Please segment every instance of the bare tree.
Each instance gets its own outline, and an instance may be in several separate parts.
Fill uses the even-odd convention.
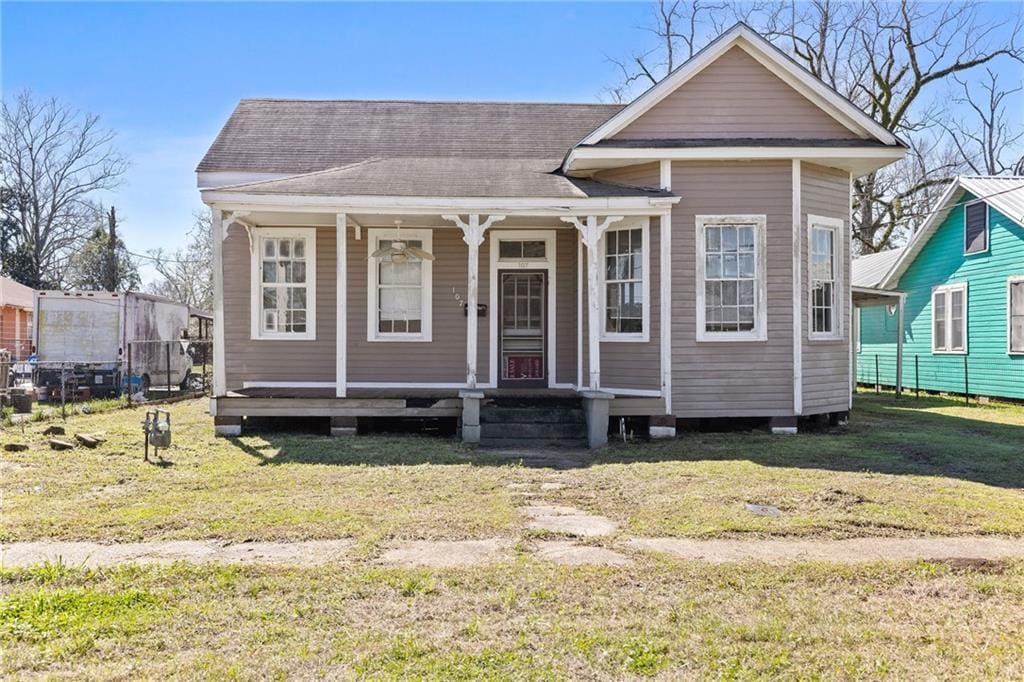
[[[56,99],[35,100],[28,91],[19,94],[11,101],[4,101],[0,113],[0,182],[13,199],[3,203],[4,218],[16,225],[13,247],[24,256],[28,264],[26,276],[33,287],[52,286],[60,283],[69,258],[92,230],[95,213],[89,197],[96,192],[116,187],[127,168],[127,162],[113,146],[114,132],[99,127],[99,116],[81,113]]]
[[[699,17],[696,26],[710,26],[736,20],[746,21],[824,82],[842,94],[892,132],[910,144],[910,160],[857,179],[854,185],[854,239],[868,253],[888,248],[895,237],[914,227],[918,205],[966,164],[965,158],[951,159],[936,137],[945,135],[936,122],[949,118],[949,103],[938,98],[938,85],[958,77],[965,77],[997,59],[1024,60],[1024,47],[1020,46],[1021,16],[1010,21],[980,18],[975,4],[962,2],[921,3],[910,0],[898,2],[834,2],[830,0],[763,2],[728,1],[724,10],[692,5],[692,12],[717,12],[718,18]],[[633,76],[631,84],[661,73],[652,59],[665,53],[669,42],[692,51],[695,40],[686,41],[675,28],[680,12],[658,13],[653,31],[662,44],[647,54],[634,54],[631,62],[616,62],[625,76]],[[1005,147],[1018,142],[1012,135],[1001,137]],[[685,17],[691,7],[679,9]]]
[[[211,229],[211,215],[208,211],[194,213],[194,223],[188,234],[189,240],[187,246],[172,253],[156,250],[149,252],[160,278],[149,286],[150,292],[199,308],[211,310],[213,303],[213,287]]]
[[[1009,89],[1000,87],[998,73],[986,68],[987,78],[978,83],[971,83],[959,78],[955,79],[963,93],[953,97],[953,101],[971,111],[971,116],[941,123],[963,162],[973,174],[994,175],[1008,174],[1024,175],[1024,155],[1020,148],[1024,138],[1024,125],[1020,116],[1012,124],[1007,114],[1006,99],[1014,94],[1024,90],[1024,85]]]

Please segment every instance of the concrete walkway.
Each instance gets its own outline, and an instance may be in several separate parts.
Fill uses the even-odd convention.
[[[774,539],[746,540],[700,540],[677,538],[629,538],[615,544],[618,548],[643,553],[660,553],[684,559],[719,563],[760,562],[779,564],[813,561],[844,563],[909,560],[983,560],[1024,559],[1024,539],[986,536],[917,538],[871,538],[829,541]],[[172,541],[111,544],[54,541],[22,542],[0,546],[0,563],[7,568],[62,560],[67,565],[93,567],[135,562],[165,564],[175,561],[243,563],[308,566],[353,562],[351,539],[286,542],[250,542],[230,544],[214,541]],[[399,566],[470,567],[511,560],[516,539],[510,537],[455,541],[419,541],[400,543],[388,547],[374,563]],[[626,554],[601,546],[586,545],[570,539],[551,539],[526,544],[527,550],[539,559],[566,565],[629,565],[634,560]]]

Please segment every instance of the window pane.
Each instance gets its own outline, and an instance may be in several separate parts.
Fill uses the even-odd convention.
[[[262,266],[262,283],[277,283],[277,264],[273,261],[268,261],[264,260]]]
[[[421,292],[419,288],[384,288],[379,291],[380,319],[386,320],[420,319]]]
[[[754,228],[747,226],[738,228],[738,250],[745,252],[752,252],[755,250],[754,239]]]
[[[706,252],[717,252],[721,250],[721,228],[715,227],[708,227],[706,230]]]
[[[709,279],[719,279],[722,275],[722,265],[721,256],[717,254],[709,254],[706,256],[705,271],[705,276]]]
[[[292,310],[306,310],[306,288],[292,287],[288,289],[288,308]]]
[[[266,239],[263,241],[264,249],[264,257],[269,258],[274,258],[276,255],[276,247],[274,239]]]
[[[722,245],[721,250],[725,253],[737,251],[737,227],[722,227]]]
[[[527,241],[522,244],[523,257],[528,258],[534,258],[541,259],[545,258],[545,241]]]
[[[736,278],[738,275],[738,270],[737,255],[729,253],[727,253],[722,256],[722,274],[723,278]]]
[[[292,257],[296,259],[304,259],[305,255],[305,239],[295,239],[292,245]]]
[[[965,253],[975,253],[987,250],[987,206],[983,201],[965,206]]]
[[[273,309],[277,307],[277,290],[273,287],[263,287],[263,309]]]
[[[522,257],[522,242],[516,241],[509,241],[501,240],[499,243],[499,258],[506,259],[518,259]]]

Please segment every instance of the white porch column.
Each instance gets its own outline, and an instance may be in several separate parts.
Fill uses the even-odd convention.
[[[442,215],[444,219],[453,222],[462,229],[464,241],[468,247],[466,353],[467,389],[477,388],[478,320],[479,248],[483,242],[486,230],[495,222],[504,220],[505,216],[499,215],[488,216],[482,224],[479,214],[469,214],[468,223],[463,221],[459,215]]]
[[[227,232],[228,224],[223,211],[213,208],[211,217],[212,233],[212,261],[214,292],[213,376],[212,398],[225,395],[226,389],[225,347],[224,324],[224,308],[222,242]]]
[[[613,222],[621,221],[624,216],[606,216],[600,223],[596,215],[588,215],[584,224],[576,217],[563,217],[562,220],[574,224],[580,232],[584,244],[587,250],[588,336],[588,388],[593,391],[600,389],[600,371],[601,283],[600,241],[603,234]]]
[[[672,212],[670,208],[661,215],[659,225],[660,265],[659,269],[660,285],[660,312],[659,327],[660,331],[661,385],[665,415],[672,415],[672,358],[671,335],[672,281],[672,259],[671,255],[672,239]],[[670,192],[672,188],[672,161],[663,159],[660,163],[660,188]]]
[[[347,393],[347,256],[347,213],[337,213],[336,218],[336,366],[336,397],[345,397]]]

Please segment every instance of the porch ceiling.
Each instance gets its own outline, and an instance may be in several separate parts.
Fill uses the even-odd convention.
[[[334,227],[336,223],[336,213],[315,213],[285,211],[255,211],[245,216],[246,221],[256,226],[267,227]],[[351,213],[347,213],[350,225],[357,224],[365,228],[378,227],[394,227],[396,220],[402,220],[402,228],[445,228],[458,229],[454,224],[443,219],[440,212],[435,214],[385,214]],[[560,220],[558,216],[528,216],[510,215],[506,220],[494,224],[491,229],[520,228],[575,229]],[[444,211],[445,215],[451,211]]]

